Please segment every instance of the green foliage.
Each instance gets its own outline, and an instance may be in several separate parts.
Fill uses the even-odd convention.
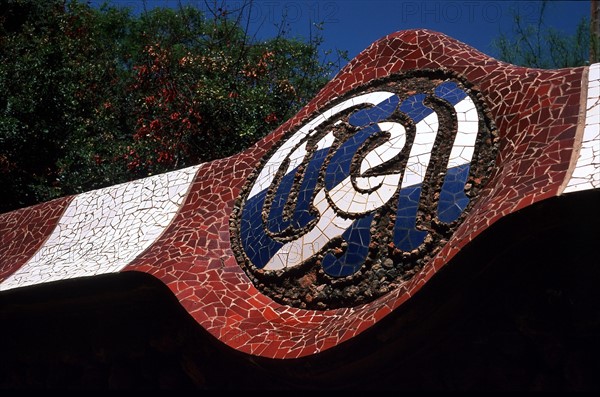
[[[517,65],[545,69],[572,67],[588,65],[590,56],[590,40],[596,42],[598,38],[591,35],[589,18],[583,18],[577,26],[574,34],[568,35],[554,28],[546,26],[544,22],[545,14],[548,6],[552,6],[552,2],[542,1],[539,5],[537,20],[534,24],[527,24],[522,15],[517,12],[513,11],[513,30],[511,35],[502,34],[493,42],[493,46],[499,51],[498,59]]]
[[[134,15],[131,10],[105,4],[97,10],[80,1],[0,0],[0,161],[0,181],[4,192],[0,205],[1,212],[62,196],[77,193],[228,156],[242,151],[292,116],[323,87],[339,64],[320,61],[322,41],[320,34],[305,40],[279,36],[263,41],[251,40],[240,15],[222,8],[208,15],[191,6],[176,9],[160,8]],[[337,62],[345,59],[341,53]]]

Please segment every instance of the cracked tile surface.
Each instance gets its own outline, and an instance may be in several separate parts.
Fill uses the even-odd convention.
[[[77,195],[68,205],[54,229],[45,242],[25,264],[0,283],[0,290],[4,290],[52,281],[117,272],[125,266],[157,239],[173,218],[184,198],[198,166],[189,168]]]
[[[50,280],[54,269],[66,269],[62,276],[134,270],[149,273],[165,283],[197,323],[225,344],[244,353],[282,359],[301,357],[324,351],[358,335],[407,301],[467,244],[502,217],[537,202],[560,194],[562,185],[567,193],[598,187],[598,65],[556,70],[529,69],[502,63],[446,35],[426,30],[399,31],[378,40],[357,56],[298,114],[243,153],[176,173],[59,200],[0,215],[0,288],[7,289]],[[268,155],[245,201],[268,189],[281,162],[293,151],[290,171],[313,149],[299,146],[312,129],[335,114],[366,99],[376,106],[393,96],[389,92],[361,98],[361,90],[374,80],[422,69],[445,69],[465,77],[480,93],[498,130],[500,147],[491,175],[467,216],[447,241],[405,285],[363,305],[323,310],[304,309],[278,303],[260,291],[241,267],[232,246],[231,217],[241,211],[237,200],[254,171]],[[448,203],[437,216],[452,218],[461,209],[463,165],[471,159],[474,134],[472,108],[469,102],[456,106],[457,119],[461,122],[449,159],[457,171],[446,174],[447,196],[438,200]],[[419,184],[425,174],[420,166],[435,159],[418,158],[415,150],[413,168],[402,177],[403,191],[401,198],[409,209],[419,204]],[[316,237],[305,235],[306,244],[280,251],[280,267],[288,257],[308,256],[322,248]],[[385,149],[365,157],[364,172],[402,145],[400,138]],[[326,236],[346,227],[332,221],[334,213],[322,217]],[[313,150],[326,150],[334,145],[335,136],[324,134]],[[362,223],[350,232],[348,240],[359,241],[366,230]],[[324,213],[332,207],[325,196],[314,202]],[[364,203],[345,202],[348,210],[365,211]],[[423,133],[437,130],[435,119],[422,124]],[[360,182],[370,189],[382,183],[382,179],[366,179]],[[349,92],[357,94],[346,105],[335,102]],[[572,175],[570,171],[575,147],[580,154]],[[586,122],[580,138],[577,134],[581,115]],[[136,212],[125,198],[127,193],[137,204]],[[258,255],[269,259],[270,253],[260,246]],[[151,185],[154,194],[144,196],[144,187]],[[587,87],[588,97],[581,103],[582,87]],[[440,95],[453,96],[450,85]],[[347,269],[329,264],[333,270],[343,273]],[[397,134],[387,123],[380,127]],[[300,190],[308,192],[313,188],[307,184]],[[429,137],[422,144],[431,145]],[[410,246],[412,235],[405,240]]]

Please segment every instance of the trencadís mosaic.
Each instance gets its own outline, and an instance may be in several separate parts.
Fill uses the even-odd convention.
[[[324,309],[355,306],[373,300],[410,280],[442,247],[473,205],[493,170],[498,141],[495,127],[477,90],[460,76],[441,70],[426,70],[397,75],[374,81],[347,94],[285,137],[250,177],[238,199],[231,218],[232,244],[238,261],[257,288],[277,302],[301,308]]]

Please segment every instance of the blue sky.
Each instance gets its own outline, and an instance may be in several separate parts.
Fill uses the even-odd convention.
[[[389,0],[255,0],[250,13],[251,31],[261,38],[271,38],[277,31],[276,25],[282,21],[282,16],[287,14],[288,30],[291,36],[308,37],[311,22],[323,22],[324,48],[347,50],[350,59],[378,39],[390,33],[404,29],[425,28],[441,32],[466,43],[491,56],[497,56],[492,41],[502,33],[510,35],[513,24],[512,10],[518,11],[525,23],[536,23],[541,1],[486,1],[470,0],[458,1],[446,0],[412,1]],[[571,35],[582,18],[590,15],[590,0],[576,0],[566,1],[550,0],[547,5],[545,24]],[[179,3],[194,5],[204,10],[224,3],[231,8],[239,7],[245,0],[110,0],[112,4],[130,7],[139,10],[145,5],[149,8],[160,6],[177,7]],[[102,0],[92,0],[93,4],[102,3]]]

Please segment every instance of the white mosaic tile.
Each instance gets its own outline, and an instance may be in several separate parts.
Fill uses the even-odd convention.
[[[586,111],[585,124],[581,146],[578,159],[575,168],[563,193],[575,192],[584,190],[600,188],[600,99],[599,95],[600,81],[600,62],[589,66],[588,85],[588,94],[586,104]]]
[[[591,65],[589,69],[589,81],[595,83],[597,86],[599,81],[600,83],[600,69],[599,62],[595,64]]]
[[[322,189],[317,192],[313,201],[313,204],[317,209],[320,213],[324,213],[329,207],[329,204],[326,197],[325,190]]]
[[[378,166],[392,159],[400,153],[406,142],[406,132],[404,127],[398,123],[387,122],[383,123],[378,123],[379,128],[390,133],[390,138],[385,142],[369,152],[361,162],[360,172],[363,173],[374,167]],[[357,177],[355,181],[358,188],[365,190],[370,189],[375,189],[385,182],[387,176],[372,176],[370,177]]]
[[[291,172],[302,163],[307,152],[306,151],[306,142],[305,142],[299,146],[289,157],[290,162],[289,163],[288,169],[286,170],[286,174],[290,173]]]
[[[328,192],[330,198],[339,210],[346,212],[348,212],[350,205],[352,204],[353,198],[354,189],[350,180],[350,177],[347,177],[341,182]]]
[[[332,132],[328,132],[317,144],[317,150],[322,150],[331,147],[331,146],[335,140],[335,138]]]
[[[478,123],[479,125],[478,114],[475,105],[470,97],[467,97],[460,102],[456,104],[455,108],[457,112],[458,121],[457,126],[457,132],[448,162],[448,168],[450,168],[470,163],[473,155],[478,132]]]
[[[359,214],[374,210],[380,207],[389,201],[399,186],[401,173],[395,173],[382,176],[382,182],[378,185],[385,186],[394,186],[394,189],[378,189],[373,192],[367,193],[357,192],[352,185],[351,178],[347,177],[330,191],[329,194],[337,209],[350,214]],[[379,195],[374,193],[379,191]]]
[[[118,272],[153,243],[167,227],[179,209],[199,166],[191,167],[77,195],[70,204],[47,240],[27,263],[0,284],[0,290],[4,290],[58,280]]]
[[[356,186],[360,189],[366,190],[379,188],[378,187],[382,184],[384,180],[384,176],[372,176],[368,177],[357,177],[355,180]]]

